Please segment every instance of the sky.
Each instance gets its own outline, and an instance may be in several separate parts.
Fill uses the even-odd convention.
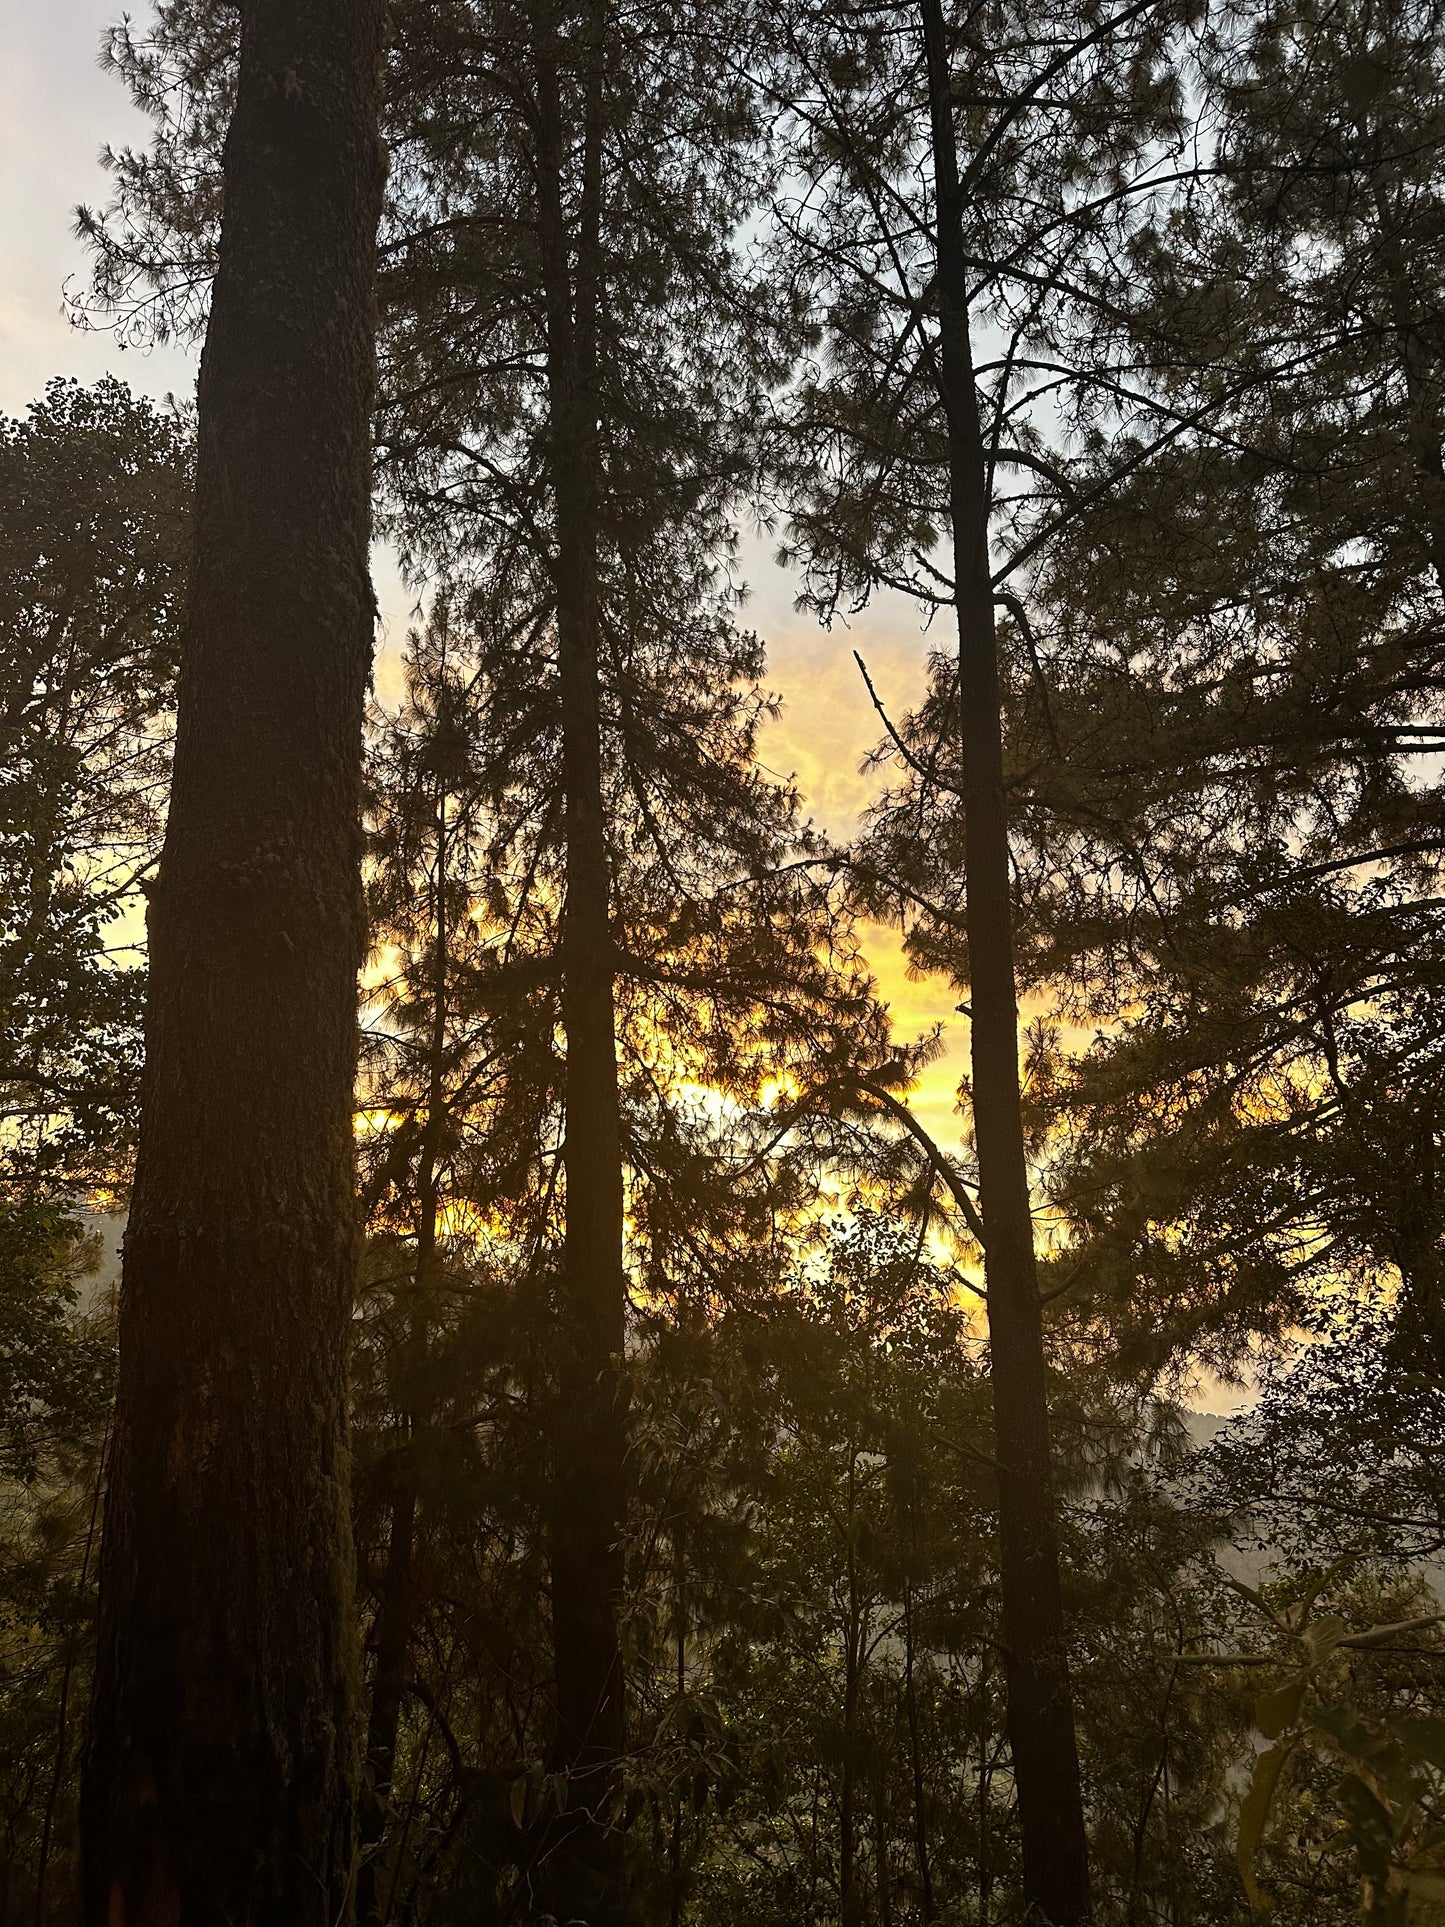
[[[0,318],[0,409],[17,416],[53,376],[72,376],[88,384],[108,371],[155,398],[193,393],[197,353],[194,348],[123,349],[111,333],[77,328],[65,313],[65,288],[84,289],[87,273],[86,251],[73,232],[76,205],[104,206],[110,187],[99,160],[103,146],[144,145],[148,130],[118,81],[101,70],[98,55],[105,29],[122,11],[118,0],[0,0]],[[782,716],[763,737],[762,757],[771,770],[797,779],[809,815],[835,836],[850,834],[878,783],[878,773],[860,768],[880,730],[851,652],[859,649],[891,714],[898,718],[921,693],[928,645],[918,612],[896,597],[830,634],[792,608],[797,583],[773,564],[766,544],[754,542],[746,553],[752,598],[746,617],[769,642],[769,683],[783,698]],[[938,1021],[948,1022],[954,1051],[929,1069],[913,1101],[922,1122],[945,1144],[956,1144],[960,1125],[953,1108],[960,1063],[956,991],[939,979],[911,981],[890,932],[869,932],[868,955],[901,1037],[910,1040]],[[393,686],[414,598],[399,579],[392,556],[379,550],[373,562],[383,619],[376,680],[382,696]],[[149,8],[133,3],[131,17],[143,29]]]

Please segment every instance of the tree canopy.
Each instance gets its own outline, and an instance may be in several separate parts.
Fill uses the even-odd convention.
[[[131,344],[209,334],[198,414],[59,379],[0,438],[0,1919],[57,1922],[79,1906],[78,1779],[93,1817],[125,1787],[128,1704],[162,1768],[153,1864],[258,1925],[301,1903],[373,1927],[585,1921],[589,1927],[1229,1927],[1445,1920],[1445,1708],[1442,1704],[1445,841],[1445,34],[1430,0],[613,7],[610,0],[398,0],[382,55],[383,185],[363,128],[374,66],[250,64],[265,34],[301,31],[272,0],[168,0],[107,36],[106,59],[153,127],[148,148],[108,153],[109,201],[78,216],[95,268],[79,317]],[[779,756],[824,734],[748,594],[764,570],[848,662],[859,613],[918,669],[905,706],[860,649],[855,697],[876,738],[857,830],[826,826]],[[362,714],[369,515],[415,602]],[[198,1521],[171,1575],[122,1549],[172,1485]],[[90,1276],[98,1210],[131,1213],[120,1335]],[[210,1760],[201,1704],[230,1707],[242,1765],[185,1770],[160,1733],[177,1705],[185,1760]],[[958,1006],[946,1035],[897,1022],[900,969]],[[160,1919],[112,1804],[126,1920]],[[128,1665],[164,1617],[183,1693]],[[247,1817],[208,1861],[227,1786]],[[324,97],[343,145],[305,144]],[[227,1536],[256,1555],[226,1584]]]

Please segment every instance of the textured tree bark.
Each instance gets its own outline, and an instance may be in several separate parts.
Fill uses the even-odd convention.
[[[596,346],[600,201],[600,28],[594,23],[584,87],[583,172],[574,247],[569,247],[563,189],[565,153],[556,40],[544,35],[537,46],[539,227],[546,306],[552,474],[556,515],[555,569],[565,788],[566,886],[562,934],[562,1014],[566,1045],[564,1162],[566,1203],[550,1529],[551,1595],[557,1701],[553,1770],[567,1774],[568,1806],[551,1831],[543,1864],[543,1892],[556,1917],[606,1927],[622,1919],[621,1761],[624,1747],[623,1683],[616,1618],[622,1589],[624,1276],[622,1152],[615,1036],[615,979],[602,760],[599,655]]]
[[[97,1673],[84,1776],[82,1823],[86,1915],[98,1927],[335,1923],[349,1918],[353,1855],[356,1675],[344,1385],[355,1250],[351,1113],[356,1046],[356,977],[365,939],[359,868],[361,742],[374,613],[368,570],[375,238],[384,169],[378,134],[382,0],[247,0],[240,12],[240,83],[226,149],[221,250],[200,380],[196,512],[170,821],[150,909],[150,984],[140,1149],[121,1293],[119,1385],[101,1564]]]
[[[948,429],[964,781],[966,892],[974,1117],[985,1250],[999,1501],[999,1550],[1006,1667],[1007,1727],[1018,1793],[1025,1902],[1054,1927],[1071,1927],[1091,1912],[1087,1851],[1061,1595],[1045,1362],[1020,1096],[1008,833],[1003,789],[1001,699],[988,545],[987,475],[971,349],[962,205],[941,0],[921,0],[937,209],[937,276],[940,305],[940,382]]]

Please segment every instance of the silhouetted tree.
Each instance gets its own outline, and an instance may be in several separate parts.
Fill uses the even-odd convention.
[[[356,1696],[345,1434],[346,1355],[355,1267],[350,1097],[356,1057],[356,976],[364,941],[360,878],[361,733],[373,614],[368,568],[375,238],[383,173],[378,134],[381,5],[250,0],[240,11],[239,78],[226,145],[221,247],[200,382],[196,505],[170,815],[149,915],[150,969],[140,1147],[121,1294],[120,1372],[101,1563],[99,1646],[83,1800],[86,1916],[93,1921],[335,1922],[351,1909]]]
[[[793,519],[786,555],[803,561],[807,596],[827,614],[886,585],[956,612],[957,654],[934,658],[940,693],[925,744],[893,734],[916,787],[897,814],[917,805],[950,821],[947,846],[917,835],[869,839],[857,869],[868,901],[910,922],[914,955],[947,968],[968,994],[972,1074],[969,1087],[994,1375],[1007,1679],[1026,1894],[1050,1921],[1082,1921],[1090,1910],[1082,1793],[1073,1738],[1034,1228],[1020,1096],[1018,1017],[996,601],[1023,549],[1044,544],[1072,496],[1066,461],[1030,417],[1028,390],[1042,339],[1077,296],[1073,259],[1093,245],[1151,145],[1174,136],[1172,81],[1164,60],[1168,17],[1139,27],[1137,7],[1111,19],[1014,11],[984,33],[926,0],[911,35],[884,9],[839,23],[826,11],[799,10],[775,85],[795,128],[802,184],[779,205],[779,255],[813,295],[821,342],[784,406],[777,442]],[[1002,355],[977,369],[973,330],[1001,330]],[[1031,500],[998,499],[1011,472],[1040,478]],[[1056,370],[1063,388],[1091,379],[1083,362]],[[995,539],[1013,542],[1014,564],[995,555]]]

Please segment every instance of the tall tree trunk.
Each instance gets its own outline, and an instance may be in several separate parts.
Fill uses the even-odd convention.
[[[904,1688],[911,1774],[916,1862],[920,1889],[920,1927],[930,1927],[935,1915],[927,1819],[926,1782],[916,1681],[915,1656],[915,1618],[913,1606],[913,1588],[911,1578],[904,1585],[905,1670]]]
[[[848,1542],[846,1569],[847,1590],[841,1784],[839,1797],[840,1893],[840,1919],[843,1927],[858,1927],[864,1907],[857,1877],[857,1842],[858,1714],[864,1642],[863,1617],[857,1569],[857,1450],[850,1445],[846,1523]]]
[[[685,1503],[680,1506],[673,1523],[674,1545],[674,1596],[676,1617],[675,1680],[676,1705],[681,1708],[687,1689],[686,1523]],[[684,1789],[680,1777],[674,1790],[669,1853],[669,1927],[681,1927],[684,1895],[682,1856],[684,1813]]]
[[[1087,1851],[1061,1598],[1045,1361],[1020,1097],[1008,831],[1003,790],[1001,700],[988,543],[987,475],[971,349],[962,204],[941,0],[921,0],[937,207],[937,280],[940,308],[940,383],[948,430],[964,780],[966,892],[974,1117],[984,1235],[999,1498],[999,1550],[1006,1666],[1008,1733],[1018,1791],[1025,1901],[1056,1927],[1086,1920],[1090,1909]]]
[[[377,1856],[386,1828],[413,1627],[413,1573],[419,1488],[415,1458],[416,1433],[427,1417],[410,1396],[402,1414],[404,1442],[392,1500],[390,1530],[375,1632],[375,1663],[367,1735],[368,1784],[361,1804],[359,1833],[362,1856],[357,1878],[357,1917],[362,1927],[378,1927],[383,1917]],[[437,1244],[441,1139],[446,1115],[445,1074],[449,940],[447,916],[448,834],[445,791],[438,798],[436,818],[436,861],[433,887],[432,1004],[427,1070],[427,1116],[421,1142],[416,1186],[415,1259],[403,1363],[404,1375],[415,1385],[424,1361],[430,1330],[430,1302]]]
[[[892,1873],[889,1852],[889,1832],[890,1816],[885,1753],[880,1749],[874,1759],[874,1813],[878,1927],[893,1927],[892,1888]]]
[[[992,1816],[993,1736],[990,1703],[990,1670],[989,1655],[986,1648],[981,1655],[979,1687],[979,1761],[977,1791],[978,1816],[977,1878],[978,1882],[977,1911],[978,1927],[989,1927],[992,1920],[991,1906],[994,1880]]]
[[[565,793],[566,877],[562,935],[566,1208],[550,1529],[552,1611],[557,1699],[554,1769],[568,1774],[568,1807],[553,1835],[545,1887],[557,1917],[607,1927],[622,1914],[621,1761],[624,1743],[623,1684],[616,1619],[622,1586],[623,1426],[621,1363],[624,1345],[623,1192],[609,875],[602,765],[599,640],[596,344],[601,163],[600,28],[596,15],[585,47],[583,159],[573,275],[564,200],[565,153],[556,37],[541,36],[537,49],[539,223],[546,305],[552,474],[557,525],[555,566]]]
[[[247,0],[241,9],[239,90],[226,148],[220,259],[200,380],[195,530],[168,834],[150,906],[150,984],[140,1150],[121,1289],[119,1387],[101,1563],[99,1645],[82,1802],[85,1908],[91,1923],[336,1925],[350,1914],[356,1760],[352,1552],[348,1517],[345,1382],[355,1254],[351,1115],[364,918],[359,874],[362,723],[375,613],[369,575],[375,240],[384,172],[378,135],[382,0]]]

